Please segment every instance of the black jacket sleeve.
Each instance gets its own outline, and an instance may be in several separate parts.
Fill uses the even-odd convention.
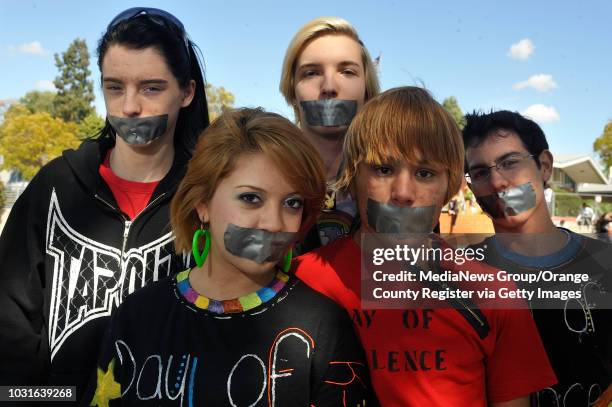
[[[43,288],[45,283],[44,254],[46,213],[36,213],[36,207],[45,194],[40,194],[40,173],[32,181],[16,202],[13,207],[0,237],[0,385],[17,384],[45,384],[49,363],[49,353],[47,333],[44,321],[44,299]]]

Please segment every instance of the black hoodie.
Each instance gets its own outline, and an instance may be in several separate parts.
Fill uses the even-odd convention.
[[[87,140],[76,150],[68,150],[40,170],[14,205],[0,238],[0,385],[15,384],[53,384],[76,385],[78,392],[96,363],[101,340],[110,315],[128,294],[151,282],[183,270],[183,259],[175,254],[169,223],[169,203],[185,171],[188,158],[176,155],[171,169],[158,185],[145,209],[132,222],[120,211],[111,191],[98,172],[99,166],[114,140]]]

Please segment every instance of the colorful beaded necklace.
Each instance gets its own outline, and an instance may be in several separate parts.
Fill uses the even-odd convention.
[[[176,285],[181,295],[190,303],[201,309],[217,314],[244,312],[254,308],[273,298],[286,284],[289,279],[288,275],[282,271],[278,270],[273,280],[266,286],[254,292],[235,299],[217,301],[201,295],[191,287],[188,277],[191,269],[176,274]]]

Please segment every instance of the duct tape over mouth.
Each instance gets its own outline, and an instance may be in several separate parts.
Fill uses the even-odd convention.
[[[367,205],[367,212],[368,224],[379,233],[431,233],[433,222],[436,206],[412,207],[400,207],[390,204],[385,204],[369,199]]]
[[[478,203],[485,212],[494,219],[504,218],[506,216],[515,216],[534,207],[536,199],[535,191],[531,183],[531,182],[516,186],[494,194],[476,197]]]
[[[301,101],[300,104],[305,115],[305,119],[306,123],[312,126],[323,126],[327,127],[340,126],[348,126],[356,114],[357,110],[357,100],[324,99],[324,100]]]
[[[293,242],[297,234],[292,232],[270,232],[261,229],[245,228],[230,223],[227,226],[224,236],[224,243],[227,251],[236,256],[248,259],[260,264],[267,262],[276,262],[281,260],[286,254],[289,247]]]
[[[162,136],[167,129],[168,115],[163,115],[143,117],[127,118],[108,115],[108,119],[115,132],[127,143],[131,145],[143,145]]]

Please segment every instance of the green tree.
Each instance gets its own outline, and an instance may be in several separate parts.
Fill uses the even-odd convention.
[[[54,111],[54,103],[56,95],[54,92],[48,91],[38,91],[34,90],[26,93],[20,100],[20,103],[27,107],[31,113],[47,112],[53,116],[55,116]]]
[[[596,139],[593,145],[594,150],[600,157],[604,165],[608,170],[612,165],[612,120],[609,120],[605,126],[602,135]]]
[[[19,102],[17,102],[10,104],[10,105],[5,111],[3,115],[4,121],[3,123],[10,119],[11,118],[23,115],[26,115],[31,114],[31,111],[23,104]]]
[[[216,87],[209,83],[206,86],[206,93],[209,113],[209,117],[211,121],[218,117],[225,109],[233,107],[235,99],[234,95],[223,87]]]
[[[91,112],[77,124],[78,126],[78,132],[77,137],[81,140],[94,136],[103,128],[105,124],[105,120],[94,112]]]
[[[5,186],[3,182],[0,181],[0,216],[1,216],[4,210],[4,206],[6,202]]]
[[[442,106],[449,112],[461,130],[465,125],[465,118],[463,113],[456,99],[453,95],[443,100]]]
[[[59,54],[55,54],[55,64],[60,74],[54,79],[54,84],[57,89],[57,94],[54,101],[54,106],[56,115],[65,121],[78,122],[94,111],[92,104],[94,100],[93,83],[89,78],[91,72],[89,69],[89,55],[86,41],[78,38],[71,43],[66,52],[62,53],[60,58]]]
[[[64,122],[61,118],[53,118],[47,111],[42,113],[18,114],[5,115],[5,119],[0,128],[0,155],[4,156],[3,169],[18,169],[26,180],[30,180],[42,166],[61,154],[62,151],[68,148],[76,148],[79,143],[77,136],[78,129],[76,124]]]

